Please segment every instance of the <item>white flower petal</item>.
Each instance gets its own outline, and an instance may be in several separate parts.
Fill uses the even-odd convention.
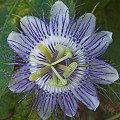
[[[73,25],[71,31],[71,33],[73,29],[74,30],[73,34],[74,36],[75,31],[77,36],[78,33],[79,35],[79,31],[80,32],[84,33],[85,30],[88,26],[87,32],[86,30],[85,34],[84,38],[85,37],[93,33],[95,29],[96,21],[96,17],[91,13],[87,13],[83,15],[77,20],[77,25],[75,22]],[[84,35],[80,33],[82,35],[80,36]],[[77,30],[77,33],[76,31]]]
[[[72,93],[66,93],[68,92],[64,93],[61,93],[59,96],[59,97],[58,101],[61,108],[63,112],[65,112],[66,115],[70,117],[72,117],[76,114],[77,110],[78,107],[76,102],[72,95],[70,94]],[[62,97],[61,98],[61,96],[62,96]]]
[[[13,78],[12,76],[12,80],[10,80],[8,86],[10,90],[16,93],[26,92],[30,90],[35,84],[31,82],[28,81],[29,74],[25,75],[24,76],[25,72],[24,74],[23,71],[22,72],[18,72],[14,73],[16,74]],[[25,66],[20,69],[17,71],[28,69],[30,68],[27,66]]]
[[[46,37],[44,36],[47,36],[47,33],[46,28],[44,22],[36,17],[32,16],[25,16],[19,20],[22,22],[20,23],[21,27],[26,34],[30,37],[36,40],[37,42],[37,40],[40,41],[41,41],[41,37],[42,39]],[[35,38],[36,36],[36,39]]]
[[[61,1],[58,1],[54,3],[51,9],[51,13],[52,17],[51,15],[50,26],[52,32],[54,28],[55,29],[55,33],[57,33],[57,28],[59,29],[58,30],[58,34],[61,35],[62,34],[61,30],[62,32],[62,28],[63,28],[63,35],[66,30],[67,26],[69,22],[69,11],[66,5]],[[63,26],[62,27],[63,24],[62,20],[63,22],[65,18],[64,29]],[[55,24],[54,21],[56,21],[57,22],[57,18],[58,20],[58,27],[56,22]]]
[[[89,36],[88,36],[82,39],[84,40],[81,41],[82,47],[83,49],[84,47],[85,52],[88,52],[89,50],[90,54],[89,52],[88,56],[92,54],[94,57],[94,54],[98,54],[103,52],[104,53],[106,49],[109,45],[111,42],[112,44],[112,32],[106,31],[103,31],[96,33],[92,36],[91,37]]]
[[[76,97],[77,98],[83,103],[91,110],[94,110],[94,112],[99,105],[99,101],[97,95],[96,90],[91,83],[87,84],[88,83],[82,83],[85,84],[88,86],[89,86],[90,90],[92,89],[92,93],[93,91],[94,95],[88,94],[91,92],[88,90],[85,91],[86,88],[84,86],[84,90],[83,87],[78,87],[78,84],[73,83],[72,88],[71,86],[71,90]]]
[[[42,96],[42,94],[39,94],[39,98],[38,102],[39,104],[38,105],[38,109],[37,107],[38,114],[43,120],[47,120],[51,115],[54,109],[56,101],[55,103],[55,95],[51,93],[46,93],[45,91]]]
[[[13,31],[9,34],[9,35],[7,39],[8,43],[10,46],[10,48],[11,46],[13,50],[14,50],[18,53],[23,54],[28,56],[29,52],[35,47],[31,44],[33,43],[31,43],[21,34],[17,33]]]
[[[92,62],[88,64],[91,65],[91,69],[93,66],[94,70],[93,68],[92,70],[98,71],[98,73],[99,74],[99,72],[102,72],[104,73],[101,73],[101,75],[96,75],[96,76],[101,78],[104,80],[98,80],[100,79],[96,80],[98,79],[93,77],[93,79],[97,79],[92,81],[100,84],[110,84],[119,79],[119,75],[116,69],[113,67],[109,65],[103,61],[94,61],[96,62]]]

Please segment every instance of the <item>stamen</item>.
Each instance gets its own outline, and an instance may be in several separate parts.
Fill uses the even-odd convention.
[[[52,69],[56,75],[61,81],[63,85],[65,85],[69,82],[68,81],[67,79],[63,79],[52,65],[51,67]]]
[[[33,55],[30,56],[30,61],[33,62],[34,62],[45,65],[47,66],[42,68],[41,69],[34,73],[29,77],[29,80],[32,81],[37,79],[43,75],[50,69],[52,69],[52,77],[53,75],[52,79],[48,80],[47,79],[47,83],[49,86],[58,87],[56,88],[61,88],[68,85],[69,84],[69,80],[62,78],[55,68],[55,67],[60,69],[64,71],[65,71],[63,75],[66,79],[67,78],[73,73],[77,66],[77,63],[76,62],[72,62],[69,66],[61,65],[63,64],[57,64],[65,60],[66,59],[71,58],[73,57],[73,53],[72,50],[62,45],[58,44],[55,47],[55,49],[59,52],[56,58],[56,61],[52,63],[53,60],[52,59],[53,55],[52,54],[43,44],[39,43],[38,42],[37,47],[44,55],[48,60],[50,63],[51,64],[47,63],[37,60],[35,56]]]
[[[65,49],[64,55],[67,55],[68,51],[69,52],[73,54],[71,49],[68,48],[62,45],[58,44],[55,46],[55,49],[60,52],[64,49]],[[73,56],[72,55],[72,57],[73,57]]]
[[[42,43],[38,43],[37,46],[37,47],[44,55],[51,64],[52,60],[53,55],[52,54]]]
[[[68,58],[72,58],[72,53],[68,52],[68,54],[62,58],[52,63],[52,65],[55,65],[63,61]]]
[[[66,72],[70,72],[72,70],[70,66],[67,66],[59,64],[58,63],[57,68],[58,68]]]
[[[50,66],[50,64],[37,60],[35,56],[33,55],[30,56],[30,61],[33,62],[35,62],[43,65]]]
[[[47,83],[49,86],[58,87],[56,88],[61,88],[68,85],[69,83],[68,81],[68,83],[64,85],[62,82],[63,81],[57,80],[57,84],[55,84],[54,79],[51,79],[47,81]]]
[[[58,44],[55,46],[55,47],[57,51],[61,51],[63,52],[61,53],[67,56],[62,57],[64,58],[59,59],[56,61],[52,63],[52,65],[56,65],[56,64],[61,62],[68,58],[72,58],[73,56],[72,50],[62,45]],[[62,51],[63,50],[65,49],[65,52]],[[58,53],[58,55],[59,55],[59,54]]]
[[[66,79],[67,78],[73,73],[77,66],[78,66],[76,62],[72,62],[69,66],[71,69],[71,71],[66,71],[68,72],[65,71],[63,75]]]
[[[56,62],[58,60],[64,55],[65,51],[65,47],[61,45],[57,44],[55,47],[56,50],[59,51],[59,52],[56,58]]]
[[[63,81],[58,80],[56,75],[54,71],[53,72],[53,79],[48,80],[47,83],[49,85],[54,87],[61,88],[65,86],[68,85],[69,82],[65,85],[61,82]]]
[[[56,75],[54,71],[52,71],[53,79],[54,84],[57,85],[58,84],[58,80]]]
[[[29,78],[30,81],[36,80],[37,79],[46,73],[50,68],[49,66],[45,67],[44,67],[39,70],[31,75]]]

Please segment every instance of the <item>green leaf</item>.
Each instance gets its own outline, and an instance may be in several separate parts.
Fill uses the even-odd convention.
[[[35,111],[31,111],[31,114],[30,112],[28,120],[42,120],[38,114],[37,115],[37,111],[33,110]]]
[[[14,94],[10,94],[11,91],[8,90],[8,92],[7,90],[1,98],[0,101],[0,119],[8,119],[12,118],[12,120],[19,120],[23,119],[21,120],[26,120],[26,117],[27,119],[30,113],[30,109],[27,113],[27,109],[28,109],[32,99],[33,99],[34,93],[27,97],[27,99],[22,101],[19,103],[17,102],[21,100],[20,99],[26,95],[26,93],[20,94],[22,95]],[[32,113],[32,110],[31,111]]]
[[[0,18],[1,18],[0,22],[0,26],[1,30],[0,31],[0,53],[1,51],[0,56],[0,96],[2,95],[8,83],[8,78],[5,78],[2,76],[9,73],[7,72],[13,69],[13,66],[7,66],[1,63],[6,63],[7,61],[7,59],[2,57],[5,56],[11,56],[15,55],[11,50],[10,52],[9,47],[6,41],[8,35],[11,31],[12,29],[15,30],[13,27],[13,25],[14,27],[16,22],[14,18],[11,18],[11,15],[17,5],[19,0],[15,0],[11,1],[10,0],[6,1],[2,1],[2,4],[0,6]]]
[[[104,23],[102,29],[110,31],[114,32],[113,33],[113,41],[111,45],[109,47],[106,52],[102,57],[102,58],[110,60],[109,61],[109,63],[115,63],[114,67],[118,70],[118,73],[120,73],[120,68],[119,70],[120,64],[120,52],[119,54],[120,48],[120,34],[119,36],[120,30],[120,19],[119,15],[120,11],[120,2],[119,0],[113,1],[115,0],[111,0],[104,9],[100,10],[105,13],[104,14],[102,17],[103,17],[101,23]],[[112,103],[114,103],[120,100],[120,83],[119,85],[120,80],[117,81],[111,85],[109,85],[106,89],[108,90],[110,99],[114,102]]]
[[[99,4],[96,9],[100,9],[106,6],[110,1],[111,0],[76,0],[75,10],[76,8],[77,10],[77,14],[81,13],[80,14],[82,13],[83,14],[86,12],[92,12],[93,9],[98,2]],[[79,17],[79,16],[78,15],[78,17]]]
[[[115,63],[114,67],[120,72],[120,53],[119,55],[120,47],[120,21],[119,23],[120,19],[119,15],[120,11],[120,1],[118,0],[89,0],[91,1],[85,0],[77,0],[76,5],[77,12],[80,13],[84,14],[84,12],[91,12],[97,3],[100,2],[96,9],[94,13],[96,17],[96,28],[102,25],[102,27],[98,30],[100,31],[104,30],[113,32],[113,41],[108,48],[105,54],[98,58],[101,59],[106,59],[108,63]],[[118,101],[119,101],[120,95],[120,84],[115,84],[120,82],[118,80],[114,85],[114,83],[108,86],[106,85],[107,86],[100,85],[108,91],[108,93],[102,93],[103,95],[107,97],[110,102],[114,103]],[[76,16],[79,17],[79,14]]]

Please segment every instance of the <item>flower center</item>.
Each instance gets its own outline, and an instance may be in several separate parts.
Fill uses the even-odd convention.
[[[67,78],[73,73],[77,66],[77,63],[76,62],[72,62],[69,66],[66,66],[59,63],[69,58],[72,58],[73,57],[73,53],[72,50],[62,45],[58,44],[55,47],[55,48],[58,52],[58,54],[55,60],[56,61],[53,61],[53,57],[52,53],[43,45],[44,44],[38,43],[37,48],[43,53],[46,58],[50,63],[51,64],[37,60],[35,56],[33,55],[30,56],[30,61],[33,62],[34,62],[47,66],[40,69],[36,72],[34,73],[29,77],[30,81],[36,80],[37,79],[43,75],[50,69],[52,69],[52,75],[53,75],[52,79],[48,80],[47,79],[47,84],[51,86],[60,88],[65,86],[69,84],[69,80]],[[58,72],[57,72],[56,68],[58,68],[64,71],[63,76],[62,78]]]

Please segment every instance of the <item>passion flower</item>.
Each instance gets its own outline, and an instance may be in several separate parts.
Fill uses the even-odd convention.
[[[95,30],[96,18],[92,13],[86,13],[76,20],[74,24],[73,23],[75,17],[75,13],[73,18],[69,19],[69,11],[65,4],[61,0],[54,3],[51,9],[51,13],[50,24],[46,21],[43,10],[43,21],[33,16],[26,16],[20,19],[20,24],[22,31],[17,28],[20,33],[12,32],[9,35],[7,40],[9,45],[12,49],[18,56],[10,56],[15,58],[19,58],[21,59],[16,59],[14,63],[7,63],[10,65],[23,65],[20,69],[16,70],[14,74],[8,76],[12,76],[8,86],[10,90],[16,93],[20,94],[24,92],[28,92],[26,94],[20,101],[27,98],[33,91],[37,90],[36,94],[33,99],[31,103],[29,109],[34,102],[36,98],[38,100],[34,109],[38,111],[39,116],[43,119],[48,119],[55,108],[55,119],[57,116],[58,104],[63,111],[65,120],[65,114],[70,117],[74,117],[77,112],[79,118],[79,114],[77,111],[78,107],[79,107],[78,100],[82,101],[89,109],[94,110],[99,106],[99,102],[98,97],[96,92],[96,88],[104,89],[97,84],[111,84],[119,78],[118,73],[111,65],[104,62],[104,60],[98,60],[97,57],[101,56],[106,50],[109,45],[112,41],[112,32],[107,31],[103,31],[96,33],[99,28]]]

